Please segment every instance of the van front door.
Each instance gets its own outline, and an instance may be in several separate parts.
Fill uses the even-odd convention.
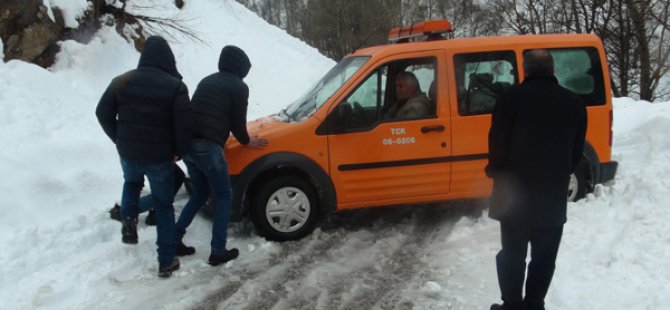
[[[447,107],[439,107],[438,95],[444,98],[448,95],[437,86],[447,81],[438,81],[437,68],[445,68],[441,64],[442,58],[436,53],[419,57],[390,59],[372,72],[332,110],[326,122],[330,131],[328,137],[331,176],[336,187],[338,202],[342,209],[364,206],[404,203],[426,200],[427,196],[449,193],[451,144],[450,139],[450,124]],[[415,87],[408,99],[398,100],[407,97],[407,86],[411,90]]]

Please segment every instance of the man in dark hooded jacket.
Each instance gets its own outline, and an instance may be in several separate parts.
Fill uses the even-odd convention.
[[[523,64],[525,73],[524,82],[511,88],[500,97],[495,105],[489,137],[489,163],[485,171],[495,182],[491,200],[490,217],[500,221],[502,250],[496,255],[498,277],[503,303],[491,305],[491,309],[522,309],[533,310],[544,309],[544,300],[554,273],[556,258],[566,217],[566,213],[569,179],[582,158],[587,122],[585,103],[580,97],[559,85],[555,76],[553,59],[548,50],[532,50],[524,56]],[[531,247],[531,259],[525,279],[527,250],[529,242]],[[521,295],[525,281],[525,298]]]
[[[190,107],[194,119],[193,140],[190,152],[184,156],[184,162],[188,168],[192,189],[192,196],[183,209],[176,224],[178,248],[187,249],[189,254],[195,253],[194,247],[186,247],[182,241],[183,236],[198,211],[208,200],[212,189],[215,194],[215,206],[209,264],[215,266],[236,258],[240,254],[237,249],[226,250],[227,229],[231,205],[232,193],[227,164],[223,150],[231,132],[240,143],[249,147],[265,147],[267,140],[249,136],[246,127],[246,117],[249,91],[242,79],[247,75],[251,67],[249,59],[242,49],[234,46],[227,46],[222,49],[219,61],[219,71],[203,79],[199,84],[193,95]]]
[[[124,175],[124,183],[121,202],[122,242],[136,245],[138,241],[136,227],[138,212],[138,202],[144,181],[144,175],[148,178],[152,193],[153,204],[156,214],[157,237],[159,268],[159,277],[169,277],[173,271],[179,269],[179,261],[175,256],[176,245],[174,211],[172,203],[174,198],[174,173],[173,166],[175,159],[187,153],[190,146],[192,121],[188,107],[189,100],[187,88],[176,68],[175,58],[167,42],[162,37],[152,36],[145,43],[137,68],[115,78],[103,94],[96,109],[96,115],[104,131],[116,145]]]

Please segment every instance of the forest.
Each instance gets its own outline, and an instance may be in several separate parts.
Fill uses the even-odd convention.
[[[614,96],[628,96],[650,101],[670,97],[670,89],[667,74],[670,67],[670,0],[494,0],[488,1],[466,0],[286,0],[236,0],[255,12],[265,20],[312,45],[325,55],[335,60],[340,59],[357,48],[387,43],[388,29],[430,19],[447,19],[453,24],[455,37],[467,37],[526,34],[571,33],[593,33],[602,38],[605,44],[612,77]]]

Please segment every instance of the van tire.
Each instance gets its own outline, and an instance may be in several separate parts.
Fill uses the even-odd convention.
[[[319,212],[317,203],[318,199],[315,190],[310,184],[295,176],[279,176],[260,186],[252,202],[251,215],[252,221],[260,235],[271,241],[283,241],[300,239],[313,231],[316,225]],[[268,210],[272,206],[276,206],[275,210]]]
[[[575,202],[585,197],[587,193],[588,185],[585,172],[583,167],[578,167],[570,177],[570,181],[568,191],[568,202]]]

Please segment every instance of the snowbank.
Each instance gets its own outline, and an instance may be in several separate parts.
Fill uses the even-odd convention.
[[[94,112],[98,99],[113,77],[136,67],[139,57],[132,45],[116,34],[111,27],[100,31],[87,46],[73,41],[63,41],[55,64],[49,71],[20,61],[11,61],[0,68],[0,107],[4,112],[0,117],[0,130],[10,134],[1,135],[0,142],[13,146],[10,154],[1,155],[0,167],[5,174],[15,176],[0,184],[6,197],[1,204],[12,210],[2,216],[0,223],[9,229],[34,225],[58,225],[59,221],[70,219],[73,214],[86,213],[94,206],[112,204],[119,195],[120,172],[115,148],[99,127]],[[249,53],[253,66],[250,76],[246,80],[251,89],[249,118],[254,118],[273,113],[287,105],[333,65],[332,61],[320,55],[312,48],[269,25],[234,1],[211,1],[188,2],[184,12],[198,17],[202,31],[198,31],[204,44],[189,41],[172,43],[180,69],[190,90],[194,90],[200,79],[216,70],[220,48],[227,44],[234,44],[242,47]],[[272,57],[268,57],[266,42],[274,42]],[[219,33],[212,29],[228,29],[229,32]],[[246,20],[246,26],[242,27],[239,18]],[[283,37],[287,44],[279,46],[282,39],[277,37]],[[288,67],[286,61],[294,63]]]
[[[83,16],[84,11],[92,4],[85,0],[50,0],[51,4],[59,8],[63,14],[64,19],[66,27],[75,29],[79,27],[79,23],[77,19]]]
[[[79,27],[79,23],[77,19],[83,16],[84,12],[89,6],[89,2],[85,0],[43,0],[43,4],[47,7],[49,17],[55,22],[55,18],[53,14],[52,8],[56,7],[62,12],[65,24],[65,27],[75,29]]]

